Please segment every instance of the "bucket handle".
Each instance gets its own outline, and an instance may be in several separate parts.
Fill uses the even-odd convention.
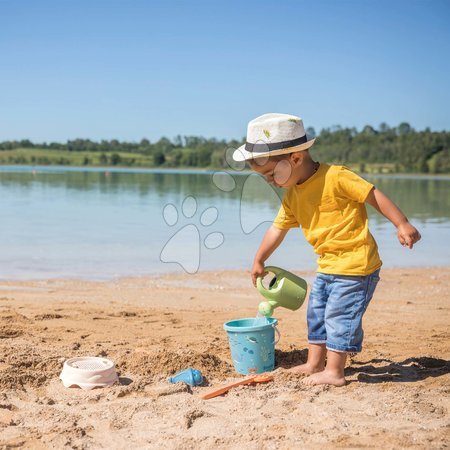
[[[278,337],[274,340],[273,345],[276,345],[279,341],[281,338],[281,334],[278,329],[276,325],[272,325],[277,336]]]

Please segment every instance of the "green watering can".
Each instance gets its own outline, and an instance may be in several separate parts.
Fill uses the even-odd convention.
[[[260,293],[268,300],[259,304],[258,312],[262,315],[268,317],[272,315],[275,308],[281,306],[294,311],[301,307],[306,297],[307,289],[307,284],[305,280],[283,269],[273,266],[269,266],[264,269],[276,276],[270,281],[268,289],[262,283],[263,278],[258,276],[256,286]]]

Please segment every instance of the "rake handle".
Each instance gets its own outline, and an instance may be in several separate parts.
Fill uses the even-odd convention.
[[[269,381],[273,380],[274,377],[260,374],[256,374],[245,378],[222,386],[211,391],[205,393],[199,396],[204,400],[207,400],[221,395],[225,393],[232,388],[242,385],[250,384],[256,382],[262,382]]]

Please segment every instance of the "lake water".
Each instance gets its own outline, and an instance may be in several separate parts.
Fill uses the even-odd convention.
[[[145,275],[158,273],[228,269],[249,269],[255,252],[264,233],[277,211],[279,203],[277,193],[258,176],[237,172],[218,174],[214,172],[111,169],[85,169],[53,167],[2,166],[0,170],[1,245],[0,256],[0,279],[31,279],[53,277],[104,279],[128,275]],[[412,251],[399,246],[393,225],[369,206],[370,228],[378,243],[384,267],[450,265],[449,239],[450,235],[450,178],[416,176],[366,176],[396,202],[422,234],[422,240]],[[290,231],[283,244],[269,260],[271,264],[293,269],[315,269],[316,256],[304,239],[300,229]]]

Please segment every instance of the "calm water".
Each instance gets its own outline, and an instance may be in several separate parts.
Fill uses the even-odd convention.
[[[238,173],[231,176],[194,171],[178,172],[142,170],[119,170],[115,171],[56,168],[0,167],[1,248],[0,255],[0,279],[24,279],[54,277],[77,277],[103,279],[119,276],[175,272],[217,269],[249,269],[255,252],[264,233],[278,208],[279,200],[276,193],[257,176]],[[379,176],[367,178],[396,201],[422,234],[422,240],[413,251],[400,247],[393,225],[369,207],[371,230],[377,240],[385,267],[450,265],[449,239],[450,235],[450,178]],[[305,241],[299,229],[290,231],[285,241],[269,261],[272,264],[294,269],[314,269],[316,257]]]

